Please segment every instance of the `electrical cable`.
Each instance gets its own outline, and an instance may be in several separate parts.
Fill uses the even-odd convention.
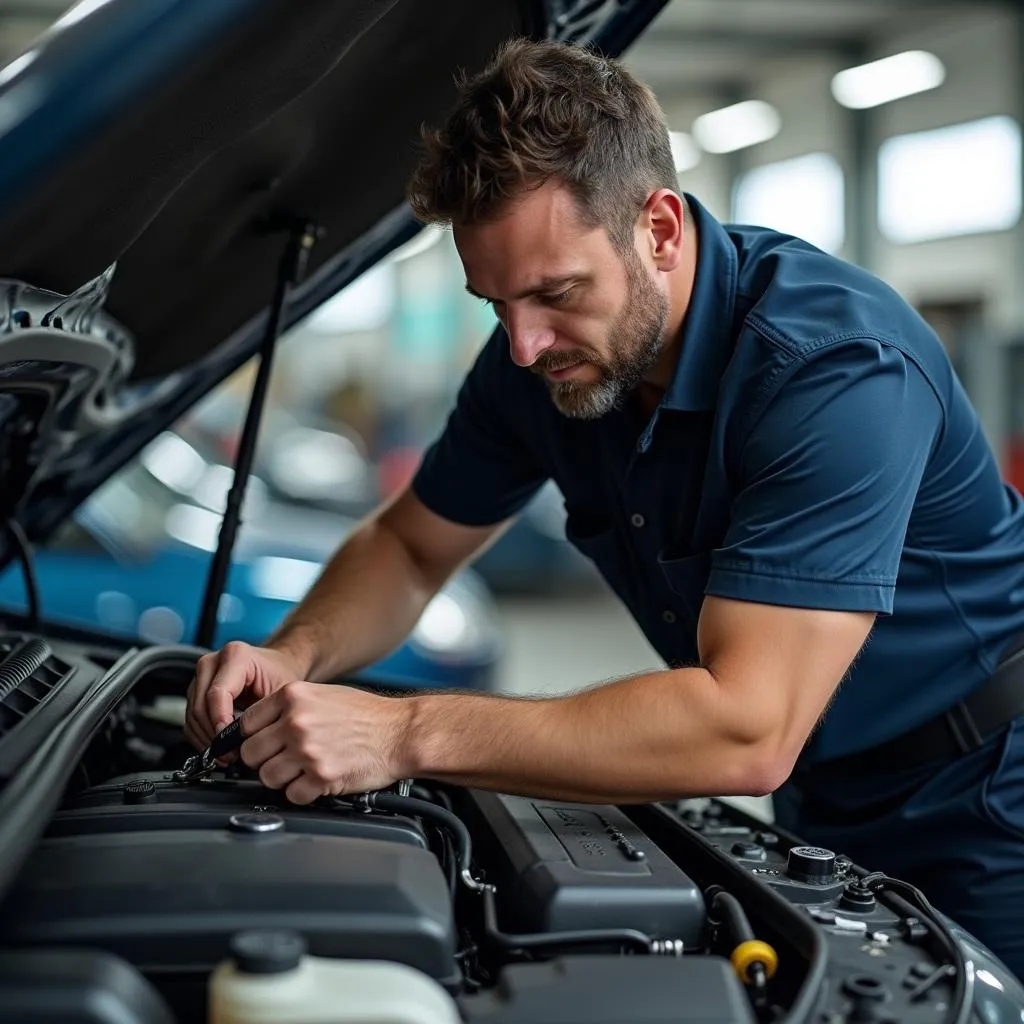
[[[466,825],[452,812],[445,808],[421,799],[405,797],[386,791],[373,791],[368,793],[337,799],[338,805],[360,809],[380,809],[399,814],[423,817],[445,826],[454,837],[457,853],[457,860],[460,879],[466,887],[479,893],[493,888],[476,880],[471,873],[472,853],[472,840]]]
[[[742,983],[753,988],[755,1002],[764,1000],[768,981],[775,975],[778,964],[778,955],[772,946],[757,938],[742,905],[736,897],[717,886],[712,886],[707,893],[710,915],[729,930],[730,963]]]
[[[944,945],[955,972],[953,984],[954,988],[946,1018],[946,1024],[966,1024],[973,1010],[973,995],[974,981],[960,946],[955,937],[938,912],[919,889],[908,883],[891,877],[881,872],[862,873],[856,868],[860,883],[878,892],[887,890],[898,894],[920,913],[923,922]]]
[[[41,607],[40,594],[31,545],[24,530],[16,519],[10,518],[6,522],[7,531],[17,550],[24,580],[27,601],[29,628],[34,631],[38,630],[41,617]]]

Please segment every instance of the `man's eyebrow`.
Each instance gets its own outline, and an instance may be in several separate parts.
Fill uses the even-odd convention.
[[[532,285],[511,298],[516,299],[521,299],[541,294],[552,292],[571,283],[578,283],[587,280],[587,275],[580,273],[570,273],[553,276],[545,276]],[[467,282],[465,288],[468,293],[484,301],[492,302],[497,301],[481,294]]]

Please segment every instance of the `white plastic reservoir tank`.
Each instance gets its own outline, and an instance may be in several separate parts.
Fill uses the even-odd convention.
[[[328,959],[308,955],[301,935],[287,931],[252,931],[236,934],[231,943],[232,958],[220,963],[211,976],[209,992],[209,1024],[461,1024],[461,1017],[453,999],[437,982],[409,966],[381,961]]]

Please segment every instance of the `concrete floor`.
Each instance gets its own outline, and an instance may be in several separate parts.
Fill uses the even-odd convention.
[[[508,644],[500,676],[500,687],[504,692],[534,695],[563,693],[645,670],[662,667],[662,663],[632,619],[610,593],[599,592],[580,596],[544,598],[501,598],[499,609]],[[729,800],[768,820],[771,816],[771,799],[742,797]]]

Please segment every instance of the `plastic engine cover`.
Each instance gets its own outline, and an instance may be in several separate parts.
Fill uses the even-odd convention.
[[[496,840],[494,853],[501,867],[494,879],[498,884],[497,898],[502,930],[537,932],[633,927],[655,938],[681,939],[689,949],[703,944],[706,921],[706,907],[698,886],[621,811],[613,807],[534,800],[473,790],[471,796],[477,810],[482,814]]]
[[[151,773],[125,784],[100,787],[83,795],[77,806],[58,813],[0,909],[0,933],[5,946],[96,946],[122,957],[151,977],[210,971],[226,954],[232,934],[252,928],[291,929],[305,936],[311,954],[328,957],[393,960],[411,966],[447,985],[456,974],[452,900],[439,864],[412,820],[341,814],[322,808],[255,806],[275,799],[271,793],[228,782],[186,788],[172,785]],[[149,789],[146,800],[139,803],[138,790]]]

